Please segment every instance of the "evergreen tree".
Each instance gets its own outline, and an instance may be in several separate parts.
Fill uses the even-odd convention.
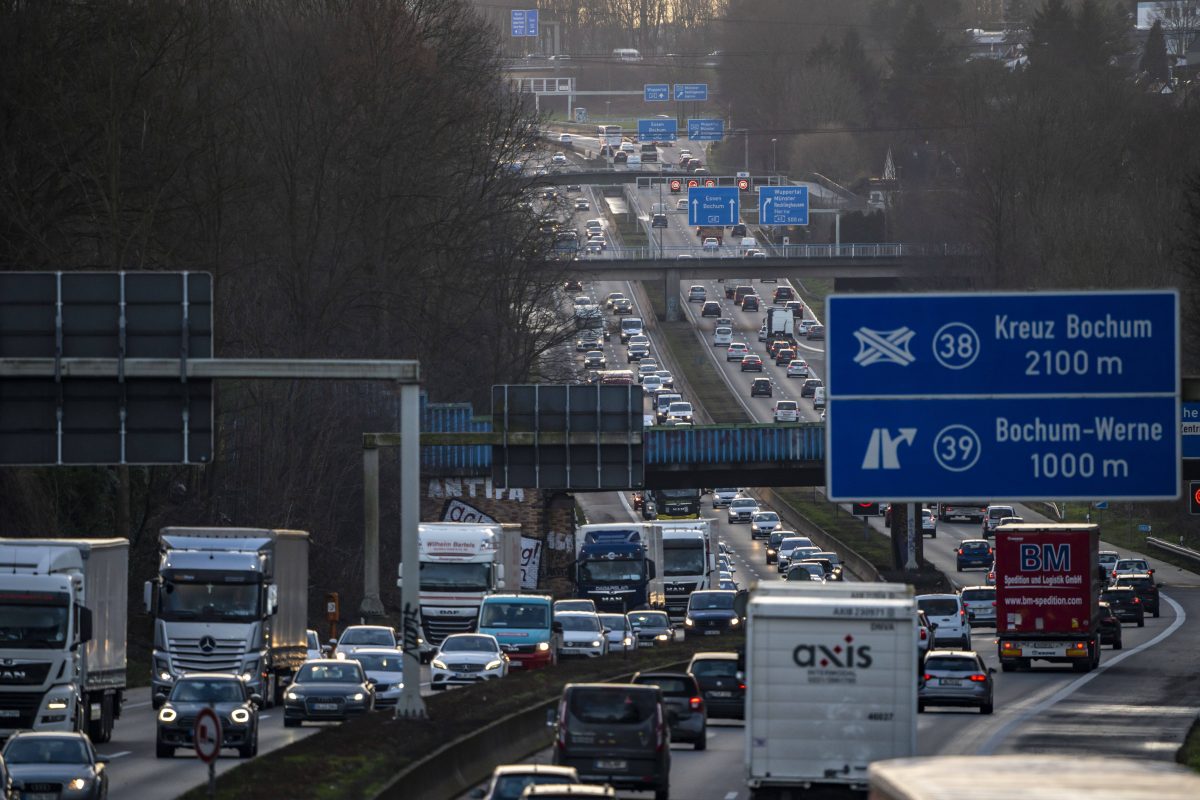
[[[1074,62],[1076,40],[1074,19],[1069,8],[1063,0],[1048,0],[1045,5],[1034,14],[1030,29],[1029,58],[1032,67],[1040,72],[1060,74],[1072,70]]]
[[[1139,66],[1139,71],[1145,74],[1151,81],[1166,81],[1169,77],[1169,69],[1165,39],[1160,21],[1156,20],[1151,28],[1145,43]]]

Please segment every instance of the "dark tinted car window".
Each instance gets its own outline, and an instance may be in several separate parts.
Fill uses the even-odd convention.
[[[964,600],[975,601],[987,601],[995,599],[996,594],[994,589],[968,589],[962,591],[961,595]]]
[[[963,657],[941,656],[933,656],[925,660],[925,667],[927,670],[950,671],[973,672],[979,671],[979,665],[974,659]]]
[[[185,680],[177,684],[171,694],[170,699],[176,702],[213,703],[241,703],[245,698],[242,683],[225,680]]]
[[[734,597],[733,593],[713,593],[711,594],[693,594],[689,603],[689,607],[694,610],[727,609],[732,609]]]
[[[737,661],[724,659],[719,660],[715,659],[709,660],[698,660],[693,663],[690,670],[694,675],[704,677],[710,676],[731,677],[735,676],[737,671]]]
[[[1101,593],[1101,598],[1108,602],[1129,602],[1132,598],[1136,597],[1136,591],[1131,587],[1122,589],[1113,587]]]
[[[56,738],[29,737],[12,741],[6,748],[4,752],[5,759],[10,765],[34,763],[51,764],[70,764],[89,763],[90,759],[86,745],[80,740],[73,737],[60,739]]]
[[[962,542],[962,549],[965,554],[972,554],[987,553],[989,549],[989,545],[984,542]]]
[[[777,548],[783,539],[783,533],[771,533],[769,541],[769,547]]]
[[[654,685],[659,686],[665,696],[691,696],[694,687],[689,682],[681,678],[661,677],[652,676],[637,678],[636,683],[643,685]]]
[[[570,782],[561,775],[510,775],[499,777],[492,795],[495,800],[519,800],[524,789],[530,785],[560,784]]]
[[[636,691],[616,689],[595,689],[581,688],[572,690],[569,702],[569,708],[572,715],[586,723],[625,723],[629,724],[642,722],[654,715],[656,707],[654,695],[647,691]]]
[[[928,615],[940,617],[958,614],[959,610],[957,601],[949,598],[933,598],[929,599],[923,599],[918,601],[918,607]]]

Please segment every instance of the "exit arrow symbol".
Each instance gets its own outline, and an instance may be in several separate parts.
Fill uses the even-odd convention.
[[[768,197],[763,200],[761,216],[766,217],[770,216],[770,217],[773,222],[773,214],[768,216],[768,207],[772,202],[772,197]]]

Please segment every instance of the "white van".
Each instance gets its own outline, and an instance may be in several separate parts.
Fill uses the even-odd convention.
[[[715,329],[713,335],[713,346],[718,347],[722,346],[728,348],[732,341],[732,328],[724,326],[720,326]]]
[[[642,57],[637,49],[631,48],[616,48],[612,50],[612,57],[620,61],[633,62],[638,62],[642,61]]]
[[[813,409],[824,409],[826,406],[826,394],[825,387],[819,386],[814,388],[813,401]]]

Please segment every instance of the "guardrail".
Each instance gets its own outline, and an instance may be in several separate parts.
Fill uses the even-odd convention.
[[[1146,537],[1146,543],[1151,547],[1170,553],[1179,557],[1184,558],[1200,566],[1200,552],[1183,546],[1170,543],[1154,537]]]
[[[852,549],[847,543],[836,538],[810,520],[770,488],[762,488],[753,492],[780,514],[781,519],[800,534],[807,536],[824,549],[837,552],[845,569],[862,582],[881,582],[885,579],[876,568],[865,558]]]

